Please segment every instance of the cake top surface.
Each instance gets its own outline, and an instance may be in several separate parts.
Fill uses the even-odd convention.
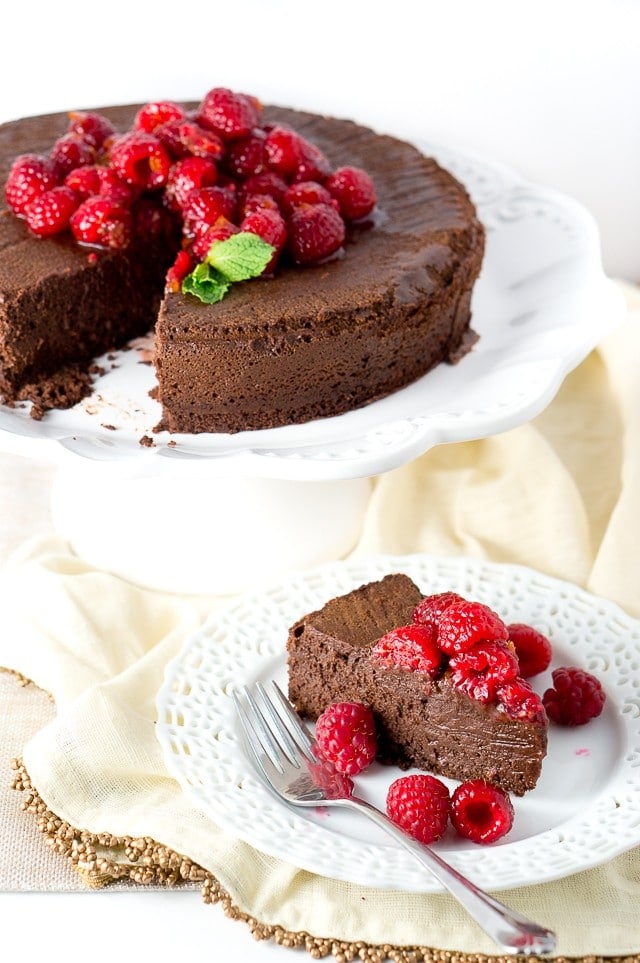
[[[236,285],[222,303],[214,306],[215,316],[226,324],[251,324],[259,286],[260,325],[267,326],[296,317],[321,316],[325,303],[327,314],[348,310],[357,316],[358,311],[383,310],[389,298],[410,304],[417,292],[434,291],[450,274],[457,262],[457,251],[469,248],[470,235],[480,232],[475,211],[463,187],[452,176],[411,145],[348,121],[284,108],[264,107],[264,123],[290,125],[320,148],[334,165],[357,164],[368,170],[377,188],[378,206],[373,226],[355,227],[344,256],[326,264],[307,267],[285,265],[273,278]],[[45,239],[33,237],[22,221],[14,217],[4,207],[0,216],[0,285],[5,291],[20,290],[53,273],[65,273],[85,264],[88,250],[62,235]],[[68,126],[68,114],[61,113],[25,118],[0,126],[0,176],[4,180],[16,155],[23,153],[45,153]],[[166,309],[167,323],[178,328],[187,315],[195,329],[199,323],[210,324],[212,308],[189,295],[169,294]],[[141,105],[99,108],[118,130],[128,129]]]

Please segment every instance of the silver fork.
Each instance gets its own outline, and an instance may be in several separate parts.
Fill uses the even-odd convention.
[[[478,924],[504,952],[528,955],[552,953],[556,945],[555,934],[507,907],[482,890],[450,865],[428,846],[419,843],[403,833],[387,816],[367,802],[352,794],[353,783],[349,778],[337,772],[315,754],[313,737],[274,681],[270,694],[260,682],[255,684],[255,696],[249,687],[243,687],[240,694],[234,691],[233,697],[249,750],[259,774],[268,787],[282,800],[292,805],[305,807],[338,806],[357,811],[368,817],[392,836],[419,861],[461,904]]]

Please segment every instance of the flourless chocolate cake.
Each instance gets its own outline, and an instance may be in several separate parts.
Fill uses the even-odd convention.
[[[329,601],[321,610],[306,615],[291,627],[287,643],[290,698],[300,713],[314,720],[333,702],[354,701],[370,705],[376,718],[380,760],[405,768],[413,766],[459,780],[484,779],[520,796],[536,786],[547,745],[547,723],[511,717],[497,706],[483,704],[452,685],[449,671],[432,680],[422,672],[386,666],[371,655],[374,643],[392,629],[411,623],[414,609],[424,596],[409,577],[396,573]]]
[[[172,432],[233,432],[296,423],[346,412],[405,386],[442,361],[456,361],[476,339],[470,328],[470,299],[483,257],[484,234],[466,190],[447,172],[410,145],[346,121],[274,107],[264,107],[263,124],[290,125],[319,146],[335,167],[351,163],[366,168],[375,184],[378,202],[371,223],[350,225],[343,255],[323,264],[304,266],[283,263],[272,277],[237,283],[220,303],[206,305],[188,293],[164,291],[164,277],[177,252],[177,242],[165,238],[149,243],[139,237],[125,251],[83,248],[66,235],[36,239],[23,222],[5,209],[0,215],[0,389],[5,401],[35,397],[37,415],[46,407],[73,404],[87,387],[81,375],[95,356],[155,327],[158,398],[163,408],[162,427]],[[46,152],[67,127],[68,114],[57,114],[20,120],[0,126],[0,178],[4,179],[16,154]],[[128,130],[140,105],[99,109],[120,130]]]

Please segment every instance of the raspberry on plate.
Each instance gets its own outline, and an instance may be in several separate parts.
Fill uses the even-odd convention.
[[[455,790],[451,799],[451,820],[455,830],[461,836],[477,843],[484,844],[493,843],[507,834],[513,825],[514,813],[513,806],[507,793],[498,787],[479,779],[462,783]]]
[[[377,739],[374,716],[370,708],[358,702],[332,703],[317,719],[315,737],[320,754],[334,765],[338,771],[350,776],[359,773],[374,760],[377,750]]]
[[[523,623],[512,623],[507,626],[509,638],[514,643],[520,666],[520,675],[524,678],[528,678],[546,670],[551,662],[552,648],[549,639],[533,627]]]
[[[499,641],[507,641],[508,635],[506,627],[498,615],[485,604],[471,601],[461,601],[450,604],[443,613],[438,624],[438,643],[442,651],[450,655],[468,651],[478,642]]]
[[[406,833],[425,845],[440,839],[447,829],[450,811],[450,798],[448,789],[442,782],[433,776],[424,774],[400,777],[391,784],[387,793],[386,808],[389,818]]]
[[[606,697],[599,680],[586,671],[576,667],[561,667],[552,672],[553,687],[548,688],[543,694],[542,701],[550,720],[562,726],[577,726],[585,724],[602,713]]]
[[[442,655],[437,645],[435,629],[427,625],[409,624],[389,631],[375,643],[372,649],[372,657],[387,666],[425,673],[432,679],[439,675],[442,661]]]

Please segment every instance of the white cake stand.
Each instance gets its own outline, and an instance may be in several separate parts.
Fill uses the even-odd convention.
[[[354,412],[305,424],[236,434],[171,435],[152,431],[160,418],[160,406],[148,396],[155,382],[147,342],[98,360],[105,373],[96,380],[92,395],[70,410],[49,412],[40,423],[30,418],[28,406],[0,409],[0,445],[21,454],[51,457],[61,467],[51,495],[54,526],[87,561],[150,588],[196,594],[230,594],[246,588],[264,588],[289,572],[345,556],[359,538],[374,476],[401,466],[435,445],[490,436],[530,420],[550,402],[566,376],[625,315],[622,294],[603,274],[597,229],[591,216],[572,199],[526,182],[500,165],[421,144],[466,184],[488,231],[484,266],[473,296],[473,325],[481,337],[474,350],[455,366],[442,365],[405,389]]]

